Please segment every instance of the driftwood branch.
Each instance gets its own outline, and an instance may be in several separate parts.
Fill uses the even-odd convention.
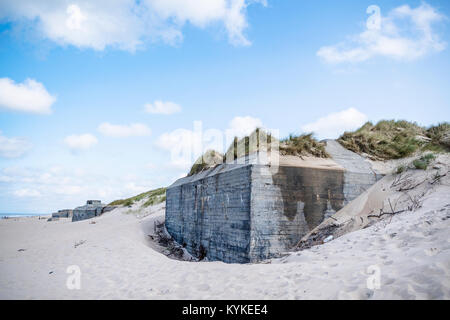
[[[409,173],[407,174],[400,174],[396,177],[391,185],[391,188],[396,188],[396,191],[401,192],[408,191],[414,189],[428,180],[426,179],[418,183],[414,183],[413,179],[411,179],[413,174]]]
[[[424,179],[424,180],[416,184],[408,183],[406,183],[400,187],[397,191],[402,192],[412,190],[414,189],[425,182],[428,179]],[[409,182],[411,181],[406,181]]]
[[[408,210],[404,210],[393,212],[385,212],[381,210],[380,211],[380,215],[369,215],[366,217],[370,218],[372,217],[376,218],[380,218],[385,215],[393,215],[405,212]]]
[[[392,214],[394,211],[394,210],[391,203],[390,198],[388,198],[388,200],[391,210]]]
[[[393,215],[405,212],[406,210],[394,211],[394,208],[393,208],[389,197],[388,199],[389,204],[391,211],[392,212],[384,212],[383,209],[380,209],[380,214],[378,215],[369,215],[366,217],[371,218],[380,218],[385,215]]]
[[[440,179],[446,176],[447,176],[448,172],[448,170],[445,174],[441,175],[438,173],[433,177],[433,181],[430,182],[430,184],[434,185],[436,183],[440,181]]]

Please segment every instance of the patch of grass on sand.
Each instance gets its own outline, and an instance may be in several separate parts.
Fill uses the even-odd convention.
[[[370,158],[374,160],[382,160],[397,159],[409,156],[413,154],[417,151],[424,151],[429,150],[435,152],[446,152],[450,150],[443,144],[441,140],[445,132],[448,132],[450,125],[446,123],[441,124],[427,128],[422,127],[415,123],[402,120],[398,121],[392,120],[381,120],[374,126],[370,121],[354,132],[345,132],[337,141],[346,148],[360,154],[365,154]]]
[[[274,137],[263,129],[257,128],[251,134],[240,139],[235,137],[224,156],[220,152],[213,150],[209,150],[195,161],[188,174],[190,176],[197,174],[203,171],[214,167],[230,159],[235,160],[240,156],[247,156],[260,150],[264,147],[265,151],[271,152],[272,142],[275,142]],[[279,151],[281,155],[306,156],[312,156],[324,158],[330,157],[325,150],[325,143],[320,142],[315,139],[312,134],[304,134],[298,136],[290,135],[289,137],[279,141]]]
[[[312,133],[295,136],[292,134],[287,138],[278,141],[279,143],[279,151],[281,155],[306,156],[313,156],[323,158],[328,158],[329,156],[325,149],[325,143],[317,141],[314,137]],[[226,153],[227,159],[234,158],[232,159],[237,159],[238,149],[243,147],[245,157],[246,156],[260,150],[263,145],[267,145],[267,151],[271,152],[271,143],[274,142],[276,138],[262,129],[258,128],[248,136],[240,139],[235,137],[234,142],[231,144]],[[250,141],[254,142],[251,146]]]
[[[435,126],[431,126],[427,131],[427,137],[429,137],[433,143],[437,145],[442,144],[442,139],[444,136],[444,134],[449,132],[450,130],[450,123],[445,122],[439,124]]]
[[[435,156],[433,154],[429,153],[413,161],[413,164],[416,169],[422,170],[426,170],[431,162],[435,159]]]
[[[130,206],[135,203],[145,198],[149,198],[148,199],[144,204],[143,206],[147,206],[157,204],[162,202],[165,201],[166,188],[159,188],[157,189],[142,193],[133,197],[128,198],[114,201],[109,204],[111,206]]]
[[[322,158],[329,158],[330,156],[325,149],[326,144],[324,142],[320,142],[315,139],[312,133],[307,134],[303,134],[299,136],[295,136],[291,134],[289,137],[280,141],[280,155],[306,156],[312,156]]]
[[[239,152],[239,156],[247,156],[260,150],[263,146],[270,151],[272,141],[275,139],[271,134],[260,128],[256,128],[251,134],[240,139],[236,136],[233,141],[230,145],[224,157],[224,162],[227,158],[227,160],[232,159],[237,160]]]
[[[407,169],[407,167],[405,165],[401,165],[399,166],[395,169],[395,173],[398,174],[400,174],[406,171]]]
[[[208,150],[201,156],[197,159],[191,168],[189,174],[188,172],[188,176],[191,176],[201,172],[210,168],[214,167],[223,162],[223,156],[220,152],[213,150]]]
[[[166,201],[166,195],[165,193],[163,194],[152,197],[149,198],[143,205],[143,207],[146,207],[155,205]]]

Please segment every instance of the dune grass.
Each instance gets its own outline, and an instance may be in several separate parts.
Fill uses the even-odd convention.
[[[431,126],[427,131],[427,137],[431,139],[431,143],[429,143],[426,147],[433,151],[432,149],[437,147],[444,148],[445,147],[443,141],[444,135],[449,133],[450,131],[450,123],[445,122],[439,124],[435,126]],[[440,150],[435,150],[438,151]]]
[[[220,152],[213,150],[208,150],[201,156],[195,161],[188,174],[188,176],[191,176],[199,173],[210,168],[214,167],[219,164],[223,163],[223,156]]]
[[[256,128],[251,134],[240,139],[236,136],[227,150],[226,154],[224,156],[224,161],[227,159],[232,159],[236,160],[238,157],[238,153],[239,149],[243,147],[244,153],[239,155],[240,156],[247,156],[251,154],[260,150],[265,143],[268,152],[270,150],[271,144],[274,138],[271,134],[260,128]],[[250,141],[255,142],[250,145]]]
[[[427,128],[421,127],[416,123],[403,120],[383,120],[375,124],[368,122],[354,132],[346,132],[337,140],[341,145],[354,152],[365,155],[374,160],[384,160],[404,158],[413,154],[417,151],[448,152],[449,148],[442,141],[444,135],[450,131],[450,123],[443,123]],[[235,137],[224,155],[217,151],[210,150],[197,160],[191,168],[188,176],[196,174],[231,159],[236,160],[240,156],[246,156],[260,150],[264,144],[269,152],[271,151],[271,143],[277,139],[263,129],[257,128],[251,134],[240,139]],[[330,155],[326,152],[326,143],[317,140],[312,133],[297,135],[291,135],[278,141],[280,155],[305,156],[310,156],[329,159]],[[218,160],[222,156],[222,162]]]
[[[190,170],[188,177],[213,167],[230,159],[235,160],[240,156],[247,156],[261,150],[264,145],[266,150],[270,153],[272,144],[277,139],[263,129],[257,128],[251,134],[240,139],[236,136],[223,157],[220,152],[212,150],[207,151],[203,156],[199,157]],[[279,145],[279,151],[281,155],[306,156],[313,156],[323,158],[328,158],[329,156],[325,149],[325,143],[317,141],[314,137],[312,133],[296,136],[291,134],[289,137],[278,141]],[[250,145],[250,141],[255,142]],[[242,151],[238,151],[242,147]]]
[[[435,157],[433,154],[429,153],[413,161],[413,164],[416,169],[424,170],[428,170],[427,169],[430,164],[435,158]]]
[[[116,200],[110,203],[109,205],[112,206],[130,206],[139,201],[145,198],[149,198],[148,199],[143,205],[145,207],[152,205],[154,205],[162,202],[165,201],[166,188],[160,188],[146,192],[140,194],[126,199]]]
[[[280,141],[280,154],[284,155],[303,156],[312,156],[322,158],[329,158],[330,156],[325,149],[326,144],[324,142],[320,142],[315,139],[312,133],[307,134],[303,134],[298,136],[291,135],[287,138]]]
[[[383,120],[374,125],[370,121],[354,132],[345,132],[337,141],[346,148],[360,154],[365,154],[370,158],[374,160],[382,160],[397,159],[409,156],[413,154],[417,151],[424,151],[428,150],[436,152],[445,152],[449,149],[442,144],[440,140],[445,132],[449,129],[450,125],[446,123],[441,124],[427,128],[422,127],[415,123],[402,120],[398,121],[392,120]]]
[[[323,158],[328,158],[329,156],[325,149],[325,143],[317,140],[311,132],[307,134],[297,135],[292,134],[288,137],[278,141],[279,145],[279,151],[281,155],[306,156],[313,156]],[[276,138],[262,129],[258,128],[248,136],[239,139],[235,137],[234,141],[228,149],[226,156],[233,152],[233,158],[236,159],[237,157],[238,146],[244,143],[245,149],[245,156],[260,150],[263,144],[260,142],[266,142],[267,148],[270,153],[271,149],[271,144]],[[256,145],[251,147],[249,141],[256,141]]]

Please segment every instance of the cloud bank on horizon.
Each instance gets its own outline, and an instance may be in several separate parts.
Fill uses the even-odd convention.
[[[31,143],[27,140],[23,138],[16,138],[18,137],[9,138],[3,135],[0,130],[0,157],[7,158],[17,158],[23,156],[31,147]]]

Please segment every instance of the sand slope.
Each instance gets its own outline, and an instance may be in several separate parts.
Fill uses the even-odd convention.
[[[146,234],[150,233],[155,219],[163,219],[163,210],[159,208],[143,218],[137,218],[135,214],[125,213],[128,209],[118,209],[98,218],[73,223],[66,220],[48,222],[34,218],[27,218],[0,221],[0,299],[7,299],[173,299],[395,299],[450,299],[450,205],[442,206],[445,201],[449,204],[450,186],[427,197],[419,210],[394,216],[390,223],[384,222],[343,236],[322,246],[291,254],[282,259],[273,260],[271,264],[229,265],[219,262],[186,262],[169,259],[152,248]],[[81,269],[81,290],[69,290],[66,286],[67,277],[66,270],[69,265],[78,265]],[[377,266],[380,271],[381,286],[379,290],[367,289],[367,280],[371,273],[370,266]],[[82,240],[86,241],[75,248],[74,244]]]

